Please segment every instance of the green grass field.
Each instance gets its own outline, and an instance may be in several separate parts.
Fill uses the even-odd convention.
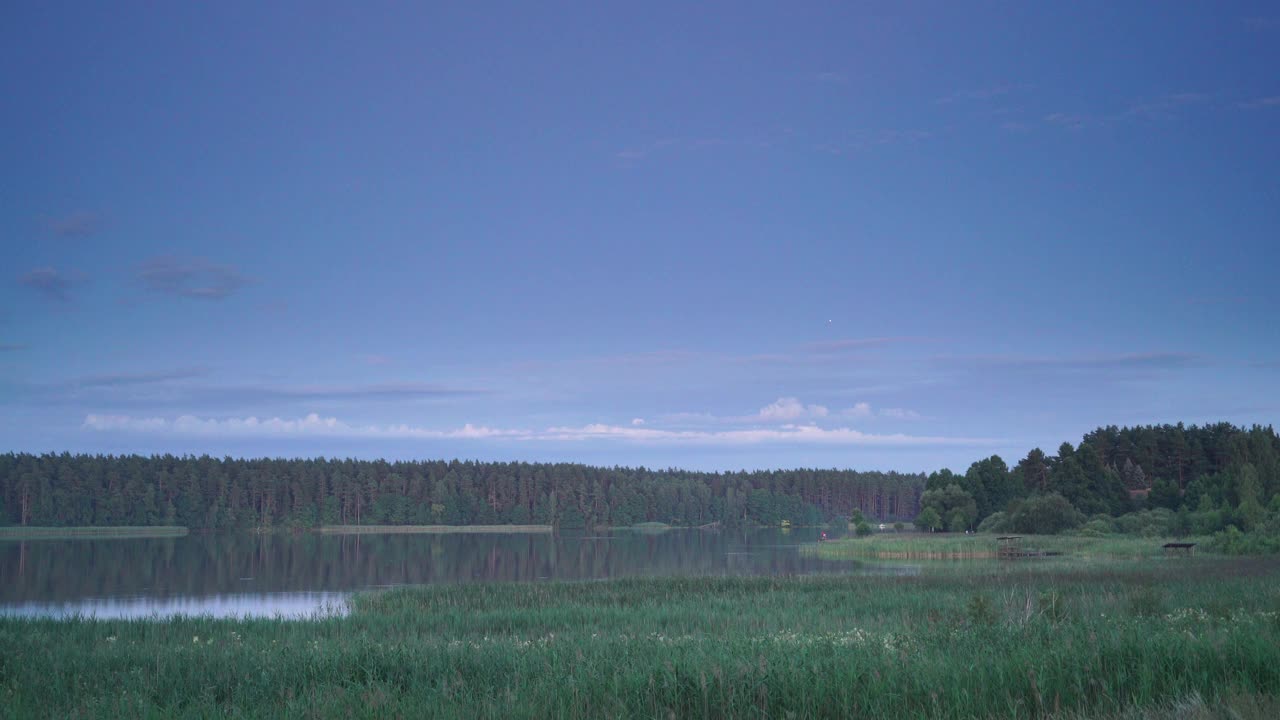
[[[95,527],[47,527],[14,526],[0,528],[0,540],[71,539],[106,539],[115,538],[126,539],[186,536],[189,528],[177,526],[149,526],[133,527],[129,526]]]
[[[536,584],[481,584],[400,589],[356,597],[349,615],[300,621],[181,619],[156,621],[0,620],[0,717],[406,717],[509,718],[693,717],[792,718],[843,717],[960,718],[1037,717],[1276,717],[1280,694],[1280,560],[1216,558],[1154,563],[1147,561],[946,564],[939,571],[904,577],[671,578]]]

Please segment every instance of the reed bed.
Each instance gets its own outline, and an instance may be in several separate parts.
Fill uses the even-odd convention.
[[[989,534],[942,534],[926,533],[892,534],[885,533],[861,538],[850,538],[826,542],[804,548],[805,552],[829,559],[877,558],[882,559],[992,559],[997,557],[998,536]],[[1019,546],[1025,551],[1032,550],[1078,558],[1162,558],[1166,556],[1162,546],[1166,542],[1199,542],[1197,550],[1204,553],[1204,538],[1154,538],[1123,536],[1088,537],[1057,535],[1028,535],[1020,537]]]
[[[424,526],[406,525],[330,525],[317,528],[317,532],[324,534],[442,534],[465,533],[550,533],[554,528],[550,525],[428,525]]]
[[[74,539],[82,538],[89,539],[127,539],[186,536],[189,532],[188,528],[180,526],[123,526],[83,527],[51,527],[14,526],[0,528],[0,540]]]
[[[1280,692],[1280,561],[1195,559],[1177,563],[972,563],[908,577],[668,578],[569,583],[463,585],[405,588],[358,596],[346,616],[318,616],[306,621],[185,618],[152,621],[0,620],[0,715],[12,717],[440,717],[490,718],[721,717],[762,718],[881,717],[925,718],[1138,717],[1193,700],[1206,709],[1234,701],[1242,707],[1274,708]]]

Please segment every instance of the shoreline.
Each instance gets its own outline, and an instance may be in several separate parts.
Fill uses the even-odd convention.
[[[27,526],[0,527],[0,540],[85,539],[133,539],[179,537],[187,536],[190,532],[189,528],[181,526],[78,526],[73,527]]]
[[[348,534],[453,534],[480,533],[508,533],[512,534],[529,533],[553,533],[553,526],[549,525],[330,525],[315,528],[312,532],[323,535]]]

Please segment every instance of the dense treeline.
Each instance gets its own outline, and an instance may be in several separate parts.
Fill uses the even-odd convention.
[[[1266,522],[1280,492],[1280,438],[1271,427],[1242,427],[1221,423],[1202,426],[1168,425],[1100,428],[1087,434],[1077,447],[1064,442],[1053,456],[1035,448],[1012,467],[997,455],[973,463],[963,475],[944,469],[928,475],[821,470],[715,473],[559,464],[460,462],[397,462],[326,459],[239,459],[183,456],[0,455],[0,524],[48,526],[184,525],[193,528],[230,528],[332,524],[550,524],[577,527],[663,522],[677,525],[815,523],[858,514],[876,520],[916,519],[923,527],[954,530],[1003,528],[1020,532],[1055,531],[1080,526],[1087,519],[1161,509],[1180,514],[1177,530],[1216,532],[1232,525],[1247,531]]]
[[[925,476],[829,470],[806,470],[714,473],[558,464],[461,462],[398,462],[321,459],[290,460],[160,456],[40,455],[0,454],[0,524],[47,526],[183,525],[193,528],[233,528],[351,524],[551,524],[569,528],[661,522],[677,525],[742,524],[775,525],[785,519],[797,524],[816,524],[860,511],[868,517],[887,520],[915,517]]]
[[[998,455],[973,464],[963,476],[944,470],[929,475],[917,524],[931,529],[1033,532],[1058,532],[1083,526],[1102,533],[1148,528],[1151,533],[1209,534],[1235,527],[1245,531],[1261,529],[1280,513],[1280,438],[1270,426],[1243,428],[1221,423],[1203,426],[1172,425],[1100,428],[1086,435],[1078,447],[1064,442],[1051,457],[1037,447],[1010,469]],[[1110,522],[1107,518],[1121,518],[1124,522]]]

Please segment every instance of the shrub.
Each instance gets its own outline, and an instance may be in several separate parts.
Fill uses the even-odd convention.
[[[1089,537],[1101,537],[1110,534],[1114,531],[1114,523],[1109,520],[1095,519],[1085,524],[1078,532],[1079,535]]]
[[[1009,531],[1009,525],[1008,514],[1003,511],[997,511],[986,517],[977,527],[977,531],[981,533],[1004,533]]]
[[[1028,498],[1020,504],[1010,517],[1010,523],[1014,532],[1033,534],[1057,534],[1065,530],[1079,527],[1084,521],[1084,516],[1064,497],[1056,492],[1045,495]]]
[[[994,625],[996,621],[996,611],[990,599],[986,595],[974,594],[966,604],[965,615],[971,624],[987,626]]]

